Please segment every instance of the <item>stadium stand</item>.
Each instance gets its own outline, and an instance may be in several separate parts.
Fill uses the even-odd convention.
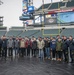
[[[9,30],[6,35],[7,36],[17,36],[22,33],[22,30]]]
[[[68,37],[71,35],[74,37],[74,33],[72,32],[74,32],[74,28],[66,28],[68,29],[64,29],[61,34],[61,36],[64,35]]]
[[[51,35],[43,35],[43,31],[40,29],[38,29],[34,30],[36,29],[31,29],[31,26],[34,26],[34,28],[38,28],[37,27],[41,28],[42,27],[42,23],[38,23],[36,24],[30,25],[28,29],[26,31],[24,27],[11,27],[9,31],[7,32],[6,36],[19,36],[23,37],[28,36],[28,37],[35,36],[37,39],[40,35],[40,37],[48,37]],[[35,12],[37,13],[37,12],[42,10],[43,7],[45,11],[48,10],[48,11],[56,9],[58,9],[58,3],[60,8],[63,7],[65,7],[65,9],[68,8],[66,9],[73,7],[74,7],[74,0],[67,2],[57,2],[45,4],[40,6]],[[60,31],[60,35],[62,36],[63,35],[69,36],[72,35],[74,37],[73,31],[74,33],[74,28],[65,28],[65,29]],[[54,29],[50,28],[52,29],[46,29],[44,30],[44,34],[58,34],[59,33],[59,29]],[[60,24],[60,26],[68,26],[72,25],[73,27],[74,23],[74,22],[72,23],[67,23],[63,24],[65,23]],[[53,26],[57,26],[58,28],[58,24],[49,24],[47,23],[45,27],[49,27],[53,25]],[[36,15],[37,15],[37,14],[36,13]],[[45,24],[45,23],[44,22],[44,24]]]
[[[67,6],[65,7],[74,7],[74,0],[67,2]]]
[[[45,9],[47,9],[51,4],[48,3],[48,4],[41,5],[37,10],[38,11],[42,9],[42,7]]]
[[[46,30],[45,28],[44,33],[45,34],[59,34],[59,29],[48,29]]]
[[[0,37],[6,34],[6,31],[0,30]]]
[[[59,9],[57,8],[60,7],[59,8],[65,6],[66,5],[66,7],[74,7],[74,0],[66,2],[56,2],[52,3],[44,4],[44,7],[42,4],[37,10],[37,11],[42,10],[42,6],[44,9],[52,10],[53,9]],[[58,7],[58,3],[59,3],[59,6]],[[66,4],[66,3],[67,3],[68,4]]]
[[[23,27],[11,27],[10,30],[23,30],[25,28]]]
[[[25,36],[29,37],[33,36],[39,32],[39,30],[27,30],[25,31],[18,36],[20,36],[24,37]]]

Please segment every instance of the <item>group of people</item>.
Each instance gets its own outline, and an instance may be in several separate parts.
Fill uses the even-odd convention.
[[[25,38],[20,37],[16,37],[15,39],[15,37],[11,37],[10,35],[10,37],[2,36],[0,39],[0,57],[5,57],[5,58],[9,57],[13,57],[13,51],[15,52],[15,56],[19,56],[21,57],[28,56],[32,55],[30,56],[35,57],[42,59],[46,59],[53,60],[62,61],[64,60],[65,62],[69,62],[69,54],[70,56],[72,64],[74,61],[74,41],[72,36],[68,37],[68,38],[65,36],[60,37],[59,34],[57,37],[53,37],[47,38],[49,37],[41,38],[43,37],[35,38],[33,35],[32,38],[24,37]],[[8,53],[8,57],[7,55]]]

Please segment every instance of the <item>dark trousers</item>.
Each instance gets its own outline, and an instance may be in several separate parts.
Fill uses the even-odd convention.
[[[74,62],[74,50],[70,50],[70,52],[71,62]]]
[[[21,52],[21,55],[23,58],[24,54],[25,48],[20,48]]]
[[[31,50],[33,49],[29,46],[28,45],[27,52],[27,56],[30,55],[30,50]]]
[[[52,50],[52,58],[55,58],[56,50]]]
[[[68,54],[68,50],[63,50],[65,61],[66,62],[68,62],[69,58]]]
[[[62,51],[56,51],[57,58],[61,59],[62,57]]]
[[[13,56],[13,48],[12,47],[8,49],[9,51],[8,52],[9,56]]]
[[[0,58],[2,55],[2,47],[0,47]]]
[[[33,55],[36,56],[36,53],[37,49],[32,49],[32,57]]]
[[[43,48],[44,54],[44,59],[46,56],[46,52],[45,47]]]
[[[17,47],[14,48],[15,52],[15,55],[18,55],[19,51],[19,48]]]
[[[2,57],[5,57],[6,59],[7,55],[7,47],[3,47],[2,53]]]

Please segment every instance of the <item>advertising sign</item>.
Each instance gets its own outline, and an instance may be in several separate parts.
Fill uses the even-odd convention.
[[[28,13],[27,12],[27,8],[28,2],[27,0],[23,0],[22,4],[23,8],[24,9],[22,9],[24,14]]]
[[[34,6],[28,6],[28,12],[30,12],[30,13],[34,11]]]

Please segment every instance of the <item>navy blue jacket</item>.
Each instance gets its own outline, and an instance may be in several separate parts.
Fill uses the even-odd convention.
[[[74,50],[74,41],[73,40],[69,40],[69,46],[70,50]]]
[[[62,43],[63,43],[62,46],[62,50],[68,50],[69,44],[67,40],[63,40]]]
[[[51,48],[52,50],[56,50],[56,39],[54,42],[52,39],[51,44]]]
[[[2,47],[2,40],[0,38],[0,47]]]
[[[2,47],[7,47],[7,39],[3,39],[2,42]]]

